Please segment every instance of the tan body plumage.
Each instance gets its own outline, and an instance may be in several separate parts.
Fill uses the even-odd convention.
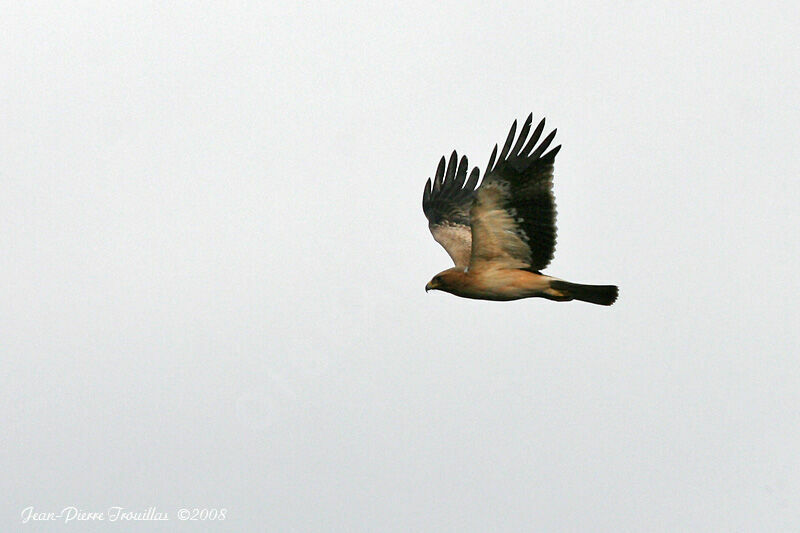
[[[443,157],[440,161],[434,181],[428,180],[423,197],[423,207],[432,234],[452,258],[456,266],[437,274],[426,286],[426,290],[441,290],[465,298],[502,301],[539,297],[557,301],[579,300],[602,305],[611,305],[617,300],[617,286],[574,284],[540,273],[553,257],[556,239],[555,204],[552,192],[553,163],[560,146],[544,153],[555,136],[555,130],[536,147],[544,126],[543,119],[528,139],[532,121],[531,114],[522,127],[518,140],[512,148],[516,130],[516,120],[496,161],[497,145],[493,151],[481,185],[476,189],[479,173],[477,167],[467,176],[467,159],[463,156],[460,162],[454,151],[447,166]]]
[[[426,290],[444,290],[458,296],[467,298],[500,301],[506,301],[539,296],[555,299],[563,298],[563,293],[550,288],[551,277],[518,269],[509,269],[491,265],[487,265],[466,271],[456,268],[446,270],[437,275],[426,286]]]

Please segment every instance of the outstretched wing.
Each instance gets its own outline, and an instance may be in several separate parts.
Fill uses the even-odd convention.
[[[472,248],[470,268],[489,262],[505,268],[516,268],[536,271],[546,268],[553,256],[556,240],[556,211],[552,185],[554,159],[560,149],[560,145],[545,153],[556,133],[555,129],[536,147],[544,127],[544,118],[527,140],[532,124],[532,114],[527,118],[513,147],[517,124],[515,120],[496,163],[497,145],[491,155],[482,184],[476,192],[475,200],[471,209]]]
[[[445,158],[441,157],[433,183],[428,178],[423,195],[423,211],[429,222],[429,228],[435,240],[442,245],[453,260],[456,267],[466,269],[470,261],[471,249],[470,209],[472,205],[479,174],[478,168],[474,168],[467,179],[468,162],[466,157],[462,157],[460,163],[454,150],[445,171]]]

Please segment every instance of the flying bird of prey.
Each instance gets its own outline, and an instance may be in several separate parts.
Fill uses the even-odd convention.
[[[423,196],[423,209],[434,239],[443,246],[456,265],[436,275],[426,286],[426,290],[441,290],[465,298],[504,301],[535,297],[558,301],[578,300],[601,305],[611,305],[617,300],[618,288],[612,285],[590,285],[571,283],[541,273],[553,257],[556,240],[556,211],[552,188],[554,159],[560,149],[560,145],[545,153],[557,133],[555,129],[537,145],[544,128],[545,120],[541,120],[528,139],[533,119],[532,114],[526,119],[514,144],[517,121],[513,125],[498,157],[495,145],[480,185],[476,188],[479,178],[479,169],[474,167],[467,178],[468,162],[466,156],[459,160],[455,150],[446,166],[444,157],[440,160],[434,180],[428,179]]]

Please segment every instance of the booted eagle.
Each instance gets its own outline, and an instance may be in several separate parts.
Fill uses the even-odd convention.
[[[541,120],[528,139],[533,118],[531,113],[524,123],[514,144],[517,121],[513,124],[499,156],[495,145],[480,185],[476,188],[479,178],[479,169],[474,167],[467,178],[468,162],[466,156],[459,160],[455,150],[446,166],[444,157],[440,160],[433,182],[428,178],[423,195],[423,209],[434,239],[443,246],[456,265],[436,275],[426,286],[426,290],[440,290],[466,298],[503,301],[534,297],[541,297],[556,301],[578,300],[601,305],[611,305],[617,300],[618,288],[612,285],[586,285],[567,282],[541,273],[553,257],[556,240],[556,211],[552,188],[554,159],[561,145],[545,152],[557,134],[555,129],[537,145],[544,128],[545,120]]]

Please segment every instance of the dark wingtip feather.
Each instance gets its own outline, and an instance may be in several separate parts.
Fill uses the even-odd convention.
[[[532,122],[532,112],[524,122],[523,126],[520,131],[517,141],[514,146],[509,153],[513,156],[516,156],[520,151],[529,133]]]
[[[491,155],[485,172],[487,174],[493,170],[493,165],[494,165],[497,154],[498,149],[498,145],[496,143],[495,145]]]
[[[478,167],[474,167],[470,174],[468,179],[464,187],[465,190],[473,191],[478,181],[480,173]]]
[[[449,161],[447,165],[446,175],[445,180],[452,180],[455,176],[458,160],[456,151],[453,151],[450,157]]]
[[[433,185],[432,190],[435,192],[439,191],[442,188],[443,178],[442,176],[438,171],[433,182]]]
[[[542,159],[550,159],[550,160],[554,159],[560,150],[562,146],[563,145],[558,145],[542,156]]]
[[[459,160],[457,168],[455,172],[454,178],[449,181],[448,186],[448,190],[456,191],[460,190],[463,185],[466,178],[467,164],[465,156],[461,156],[463,157]]]
[[[441,179],[444,175],[446,161],[444,156],[442,156],[437,167],[437,172],[436,170],[435,178]]]
[[[530,155],[529,157],[535,159],[539,157],[545,151],[552,141],[557,133],[557,129],[554,129]]]
[[[545,118],[542,118],[535,129],[528,142],[525,146],[520,153],[520,156],[525,157],[532,151],[539,139],[544,128],[545,122]]]
[[[429,206],[431,199],[431,180],[429,177],[426,182],[423,194],[422,207],[423,205],[423,212],[427,215],[429,210]]]
[[[458,167],[456,174],[456,178],[454,182],[454,188],[460,189],[463,185],[465,181],[467,176],[468,164],[468,160],[466,156],[462,156],[459,162]]]
[[[505,143],[499,157],[499,161],[503,161],[508,154],[516,132],[517,121],[514,120]]]

